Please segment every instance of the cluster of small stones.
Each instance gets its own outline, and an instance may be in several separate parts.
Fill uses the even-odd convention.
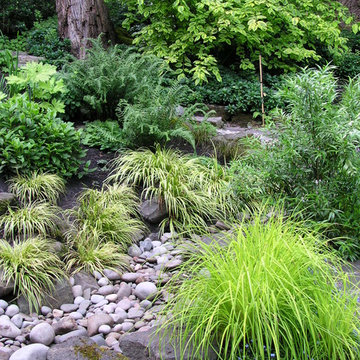
[[[146,331],[159,324],[161,320],[158,315],[167,299],[167,294],[161,286],[166,284],[183,261],[181,253],[181,248],[176,246],[176,234],[165,233],[159,240],[158,234],[152,233],[137,245],[133,245],[129,248],[130,266],[132,272],[120,273],[110,270],[105,270],[103,275],[97,272],[93,274],[98,284],[98,289],[84,288],[80,285],[75,285],[75,278],[70,278],[74,298],[74,302],[70,304],[62,304],[59,309],[52,309],[43,305],[41,309],[41,315],[35,314],[27,315],[19,312],[19,307],[15,304],[8,304],[5,300],[0,300],[0,360],[8,360],[47,359],[47,351],[52,344],[62,343],[73,337],[87,336],[94,340],[97,345],[106,347],[120,353],[119,338],[125,333],[137,331]]]

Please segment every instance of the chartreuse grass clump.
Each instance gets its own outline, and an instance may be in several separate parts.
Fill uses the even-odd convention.
[[[184,155],[175,150],[158,147],[154,150],[146,149],[135,151],[127,151],[113,161],[113,170],[107,181],[117,184],[127,184],[131,186],[141,186],[143,190],[142,195],[145,199],[158,201],[162,207],[167,208],[168,216],[160,223],[160,230],[163,231],[167,228],[180,233],[200,232],[208,228],[208,224],[215,219],[226,219],[235,213],[237,208],[232,201],[230,187],[230,180],[227,168],[221,166],[216,159],[206,159]]]
[[[0,268],[2,269],[0,279],[5,283],[14,282],[14,291],[18,296],[23,295],[28,301],[31,309],[38,310],[44,295],[49,293],[54,286],[55,281],[64,278],[65,274],[63,270],[64,265],[58,256],[51,251],[50,247],[51,243],[48,240],[41,237],[34,237],[21,242],[15,241],[13,245],[4,240],[0,240]]]
[[[281,215],[271,219],[265,224],[261,221],[262,215],[258,214],[250,225],[243,223],[231,234],[227,234],[227,246],[198,244],[190,259],[172,280],[169,290],[173,295],[164,311],[168,318],[163,327],[164,332],[171,333],[180,345],[180,354],[185,354],[186,349],[192,353],[191,358],[209,359],[208,350],[215,351],[221,360],[257,359],[336,360],[359,359],[360,323],[356,297],[351,295],[349,288],[349,280],[342,270],[339,258],[321,245],[320,237],[291,220],[285,220]]]
[[[55,174],[34,172],[30,175],[19,175],[14,177],[9,180],[9,190],[19,199],[22,204],[30,204],[36,201],[46,201],[55,205],[60,195],[65,192],[65,182],[62,178]]]

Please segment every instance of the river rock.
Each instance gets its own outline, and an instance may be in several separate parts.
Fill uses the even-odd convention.
[[[112,326],[114,322],[114,321],[110,315],[102,313],[98,313],[88,318],[88,325],[87,332],[88,330],[88,335],[91,336],[95,335],[98,331],[99,327],[102,325],[108,325]]]
[[[44,322],[35,326],[30,332],[30,338],[31,342],[35,343],[39,343],[45,345],[50,345],[54,340],[55,336],[55,332],[51,325],[45,322]]]
[[[72,318],[69,316],[62,318],[57,322],[53,322],[52,326],[54,330],[56,335],[62,335],[78,329],[78,326],[74,318]]]
[[[152,200],[147,200],[142,203],[140,207],[140,213],[144,219],[145,220],[151,223],[156,224],[160,223],[161,221],[167,217],[168,213],[167,209],[166,209],[165,205],[160,205],[159,202],[154,199]]]
[[[0,336],[2,337],[11,338],[13,339],[20,335],[21,333],[20,329],[14,324],[10,321],[9,317],[5,315],[1,315],[3,316],[0,316]]]
[[[109,280],[113,281],[120,280],[121,278],[121,271],[116,271],[109,269],[104,269],[104,274]]]
[[[49,347],[42,344],[30,344],[20,349],[11,355],[10,360],[47,360],[47,356],[49,349]]]
[[[134,294],[140,299],[143,300],[147,299],[151,300],[152,299],[156,296],[157,292],[157,288],[155,284],[151,282],[142,282],[136,286]]]
[[[121,300],[125,297],[126,297],[130,296],[132,292],[131,288],[128,284],[124,283],[121,283],[120,286],[118,293],[117,291],[117,296],[119,300]]]

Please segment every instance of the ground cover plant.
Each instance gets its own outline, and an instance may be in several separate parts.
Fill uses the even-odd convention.
[[[358,100],[360,87],[358,79],[351,81],[344,90],[340,99],[335,78],[330,67],[318,69],[306,69],[288,79],[280,94],[289,105],[282,115],[279,127],[274,129],[274,144],[262,145],[258,141],[252,142],[252,148],[243,159],[233,162],[232,167],[234,175],[233,187],[237,195],[248,200],[264,197],[284,196],[287,208],[299,210],[306,219],[333,224],[329,231],[330,237],[343,236],[349,237],[347,249],[343,248],[345,256],[355,257],[357,253],[357,237],[359,233],[358,221],[359,217],[359,205],[358,194],[360,182],[360,160],[357,149],[359,142],[359,129],[358,114],[360,109]]]
[[[224,237],[227,246],[221,247],[216,241],[211,244],[198,243],[190,253],[190,259],[172,280],[169,290],[172,295],[164,313],[169,318],[162,327],[166,334],[172,334],[180,346],[179,359],[183,359],[187,349],[192,358],[208,359],[210,350],[216,353],[219,359],[229,360],[248,359],[357,359],[359,355],[359,327],[358,308],[356,296],[351,294],[348,277],[342,271],[342,262],[322,244],[321,238],[317,234],[310,232],[300,224],[285,219],[279,212],[277,217],[271,217],[265,225],[262,213],[256,215],[251,223],[240,223]]]
[[[113,163],[113,171],[108,181],[116,183],[124,183],[133,186],[139,186],[143,188],[142,196],[146,199],[153,199],[159,201],[160,205],[166,208],[169,216],[160,223],[161,232],[169,227],[171,231],[189,232],[207,228],[207,223],[216,219],[225,218],[236,211],[236,207],[231,202],[231,192],[226,190],[229,183],[227,169],[219,165],[215,159],[213,161],[184,155],[175,150],[162,148],[158,146],[154,152],[146,149],[141,151],[129,151],[116,158]]]

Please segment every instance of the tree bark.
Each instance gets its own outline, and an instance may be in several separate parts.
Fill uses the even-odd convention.
[[[114,33],[110,23],[107,9],[103,0],[56,0],[56,8],[58,16],[58,24],[59,34],[62,39],[66,38],[70,39],[72,52],[77,58],[85,58],[85,50],[91,46],[89,39],[96,38],[101,34],[103,34],[103,41],[106,42],[110,41],[114,42]]]

